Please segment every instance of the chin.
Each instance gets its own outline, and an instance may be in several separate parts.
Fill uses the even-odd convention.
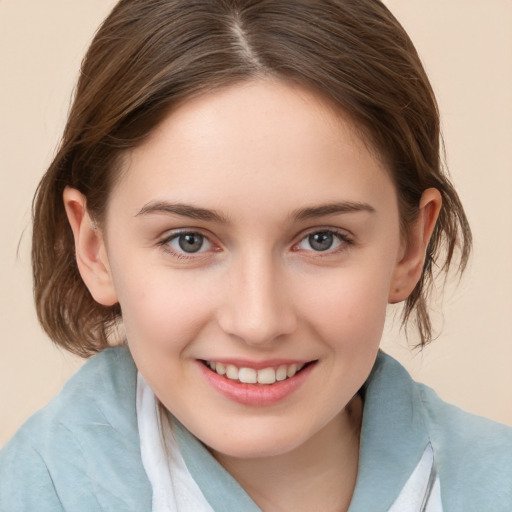
[[[261,431],[257,433],[246,431],[246,435],[242,438],[232,435],[227,437],[220,442],[215,442],[211,444],[205,443],[215,457],[222,458],[223,456],[240,459],[252,459],[273,457],[289,453],[301,446],[307,441],[307,436],[294,435],[289,431],[285,431],[286,439],[281,436],[276,436],[275,432],[268,435],[261,435]]]

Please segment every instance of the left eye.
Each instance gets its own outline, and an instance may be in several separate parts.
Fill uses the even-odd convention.
[[[344,236],[332,231],[319,231],[317,232],[311,233],[301,240],[297,247],[302,250],[312,250],[316,252],[324,252],[331,249],[335,249],[342,245],[344,241]]]
[[[188,232],[174,235],[173,237],[168,240],[167,244],[176,252],[189,253],[189,254],[201,252],[209,249],[211,245],[210,241],[200,233]]]

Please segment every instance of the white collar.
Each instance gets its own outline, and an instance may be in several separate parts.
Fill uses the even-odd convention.
[[[161,414],[162,407],[151,389],[139,372],[137,378],[136,406],[142,461],[153,491],[152,504],[152,512],[214,512],[206,500],[197,484],[190,474],[177,446],[167,414]]]
[[[167,414],[161,414],[163,408],[142,376],[138,373],[136,400],[137,419],[140,439],[142,461],[153,491],[152,512],[215,512],[206,499],[198,485],[190,473],[181,454],[173,432],[171,423]],[[436,471],[433,451],[430,442],[397,498],[388,512],[443,512],[441,501],[439,478]]]

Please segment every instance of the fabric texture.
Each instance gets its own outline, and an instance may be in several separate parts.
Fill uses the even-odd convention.
[[[56,511],[84,512],[105,511],[152,511],[152,488],[143,464],[136,411],[137,371],[128,350],[124,348],[112,348],[89,360],[49,405],[30,418],[0,453],[0,508],[1,512]],[[437,476],[432,491],[440,494],[444,512],[510,512],[512,508],[512,428],[471,415],[441,401],[431,389],[413,382],[403,366],[381,352],[363,389],[364,407],[358,477],[349,512],[390,512],[424,456],[427,447],[431,445]],[[227,503],[219,493],[223,486],[218,479],[231,477],[214,465],[215,461],[201,443],[181,426],[172,424],[175,440],[186,468],[215,512],[217,503]],[[240,510],[222,508],[228,512]]]
[[[186,430],[160,403],[140,373],[137,380],[137,415],[143,464],[153,490],[153,512],[229,512],[233,511],[262,512],[234,478],[224,470],[205,447]],[[416,467],[388,512],[443,512],[441,500],[439,478],[435,464],[432,445],[429,443]],[[186,463],[182,455],[186,455]]]
[[[178,512],[182,511],[207,512],[215,512],[203,495],[198,485],[189,472],[178,447],[168,418],[164,409],[142,376],[137,374],[137,390],[136,405],[142,461],[152,489],[152,512]]]

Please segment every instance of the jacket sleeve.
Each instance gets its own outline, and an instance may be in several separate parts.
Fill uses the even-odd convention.
[[[32,447],[24,443],[9,443],[0,453],[0,511],[5,512],[60,512],[64,510],[53,483],[51,475],[41,455]]]
[[[27,420],[0,452],[0,512],[139,512],[151,511],[152,489],[142,464],[135,406],[136,369],[128,351],[124,349],[108,349],[91,359],[71,378],[57,397]]]

